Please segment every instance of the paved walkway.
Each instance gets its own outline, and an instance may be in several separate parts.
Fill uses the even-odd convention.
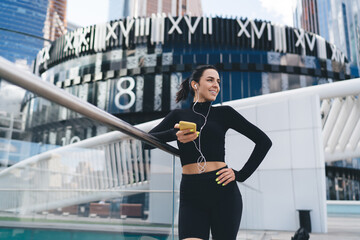
[[[355,216],[328,216],[328,233],[324,234],[316,233],[310,233],[310,240],[360,240],[360,215]],[[127,226],[121,225],[121,221],[116,221],[109,225],[99,224],[91,224],[91,230],[95,231],[119,233],[126,232],[134,232],[132,233],[140,232],[153,234],[158,233],[168,234],[172,232],[169,227],[139,226]],[[54,229],[63,229],[72,230],[89,231],[89,224],[83,224],[60,223],[48,222],[29,222],[7,221],[0,221],[0,227],[11,228]],[[277,231],[267,231],[241,230],[238,235],[237,240],[291,240],[291,238],[294,234],[294,232]],[[105,222],[110,220],[104,219]]]
[[[310,234],[310,240],[360,240],[360,216],[328,216],[328,233],[325,234],[313,233]],[[291,240],[291,238],[294,234],[294,232],[259,231],[253,231],[247,230],[249,231],[240,232],[237,239],[242,240]]]

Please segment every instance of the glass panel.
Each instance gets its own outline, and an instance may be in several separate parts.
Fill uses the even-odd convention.
[[[230,78],[231,74],[228,72],[221,72],[221,77],[220,75],[221,81],[221,88],[220,93],[221,95],[217,97],[221,97],[221,102],[223,102],[231,100],[231,87]]]
[[[15,235],[20,239],[27,239],[29,235],[45,239],[50,236],[54,239],[115,239],[173,239],[177,229],[178,192],[181,167],[179,160],[170,154],[158,149],[144,150],[142,142],[85,117],[71,110],[20,89],[2,81],[2,90],[11,87],[14,94],[17,90],[20,96],[14,103],[13,98],[2,96],[1,102],[13,106],[14,111],[2,103],[0,114],[0,161],[2,170],[0,174],[0,220],[6,223],[1,234],[6,237]],[[142,130],[147,131],[151,128]]]
[[[282,91],[282,83],[281,74],[279,73],[268,73],[268,78],[270,93],[278,92]]]
[[[299,75],[291,74],[286,74],[288,75],[289,89],[294,89],[302,87],[305,87],[306,86],[306,82],[304,83],[303,84],[300,80]]]
[[[40,238],[65,239],[178,239],[179,195],[182,170],[179,159],[159,149],[145,150],[142,142],[79,114],[40,97],[8,84],[3,79],[1,89],[6,89],[11,86],[13,95],[19,96],[14,104],[12,98],[2,95],[2,101],[0,117],[0,154],[2,171],[0,173],[0,220],[5,224],[2,228],[1,236],[18,236],[20,240],[33,236]],[[246,229],[263,226],[261,219],[262,193],[250,184],[238,184],[243,197],[244,205],[239,237],[245,239],[254,235]],[[224,80],[223,84],[228,85],[232,84],[232,96],[242,96],[250,94],[250,87],[259,88],[256,78],[262,76],[257,73],[235,72],[231,74],[233,81]],[[101,100],[101,94],[95,95],[93,90],[85,83],[73,88],[64,88],[69,92],[106,110],[110,104]],[[155,123],[145,123],[138,127],[147,133]],[[99,80],[95,88],[108,93],[107,87],[101,85]],[[114,111],[113,114],[124,117],[127,113]],[[229,79],[230,73],[225,72],[222,79]],[[124,99],[123,105],[128,104]]]
[[[250,92],[250,96],[252,97],[257,96],[262,94],[262,73],[258,72],[249,72],[249,80],[250,88],[249,86]]]

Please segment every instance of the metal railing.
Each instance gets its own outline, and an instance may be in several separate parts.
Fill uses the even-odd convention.
[[[0,201],[0,211],[27,213],[65,207],[71,205],[106,199],[135,194],[139,192],[149,192],[150,168],[150,159],[148,154],[144,153],[140,141],[133,139],[118,131],[108,133],[69,145],[51,150],[34,156],[20,162],[0,172],[0,190],[2,194]]]
[[[76,112],[96,121],[107,125],[128,135],[144,142],[176,156],[180,156],[177,149],[167,144],[161,143],[158,139],[143,131],[134,127],[130,124],[91,104],[71,94],[48,82],[44,81],[39,77],[33,74],[20,69],[13,63],[1,57],[0,58],[0,78],[1,78],[13,84],[17,85],[42,97]]]
[[[352,79],[326,84],[313,86],[275,93],[244,99],[233,101],[230,105],[236,109],[252,106],[265,102],[275,102],[282,98],[289,96],[318,96],[320,103],[319,115],[321,116],[324,155],[326,162],[330,162],[348,158],[355,158],[360,156],[360,79]]]
[[[8,216],[20,216],[25,217],[34,216],[40,219],[45,212],[56,211],[56,215],[61,208],[85,204],[104,199],[111,202],[111,206],[119,208],[116,201],[126,200],[120,204],[127,203],[126,197],[144,192],[147,198],[156,198],[159,194],[166,204],[170,198],[173,204],[164,206],[160,203],[146,210],[142,209],[144,215],[152,216],[146,221],[150,224],[159,222],[170,225],[172,234],[174,236],[175,212],[175,156],[179,156],[178,150],[170,145],[161,142],[156,138],[147,133],[149,126],[142,125],[138,128],[112,115],[48,82],[44,82],[41,78],[20,69],[14,64],[0,57],[0,78],[27,90],[35,94],[91,119],[98,123],[104,124],[117,131],[112,132],[73,144],[42,153],[22,161],[2,171],[0,175],[0,191],[4,196],[0,201],[0,211]],[[171,153],[172,162],[166,162],[173,167],[166,168],[166,172],[156,173],[150,171],[150,156],[142,149],[141,142],[157,147],[163,153]],[[150,183],[150,175],[161,175],[162,182],[165,178],[166,184],[156,185]],[[124,221],[117,216],[115,220]],[[158,209],[162,209],[166,213],[161,213]],[[145,200],[144,205],[148,204],[149,200]],[[114,213],[120,214],[117,208]]]

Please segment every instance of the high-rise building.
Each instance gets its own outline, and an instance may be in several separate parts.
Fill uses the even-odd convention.
[[[109,0],[109,12],[108,16],[109,20],[112,20],[127,17],[125,16],[130,16],[130,2],[132,1],[126,0]]]
[[[302,28],[307,31],[317,33],[331,43],[331,48],[338,47],[346,56],[350,64],[350,70],[353,76],[358,74],[360,63],[360,4],[360,0],[298,0],[296,8],[294,10],[294,23],[295,27]],[[348,158],[326,164],[327,174],[327,200],[358,200],[358,197],[354,197],[356,192],[355,187],[358,182],[354,181],[357,175],[351,175],[352,172],[356,173],[359,168],[359,158]],[[318,24],[318,29],[312,27],[316,21]],[[339,56],[333,53],[331,59],[335,59]],[[313,6],[314,11],[308,6]],[[307,21],[309,19],[312,21]]]
[[[49,0],[47,9],[47,13],[43,31],[44,33],[44,38],[53,41],[62,35],[66,34],[67,30],[66,11],[66,4],[67,0]]]
[[[307,31],[319,34],[318,14],[317,7],[317,0],[297,0],[297,3],[295,9],[294,20],[294,24],[296,27],[300,27]]]
[[[36,1],[24,0],[2,0],[0,3],[0,56],[1,56],[13,62],[17,62],[27,66],[30,67],[40,49],[44,47],[46,40],[51,41],[55,40],[61,33],[61,28],[66,26],[65,13],[66,15],[66,0],[40,0]]]
[[[109,7],[109,20],[120,19],[128,16],[131,17],[143,17],[150,16],[154,13],[164,13],[169,14],[169,13],[173,16],[185,15],[186,14],[194,16],[198,16],[202,15],[201,0],[138,0],[110,0]]]
[[[343,52],[344,52],[351,65],[355,65],[360,66],[360,0],[298,0],[294,13],[294,23],[295,27],[319,34],[328,41],[336,46]]]

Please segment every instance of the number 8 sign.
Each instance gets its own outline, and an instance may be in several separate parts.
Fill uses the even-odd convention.
[[[135,93],[132,91],[135,86],[135,82],[133,78],[131,77],[121,77],[117,83],[117,90],[120,91],[116,94],[115,99],[115,103],[116,107],[122,110],[125,110],[130,108],[134,105],[135,101]],[[120,97],[125,94],[129,95],[130,99],[129,103],[122,105],[120,102]],[[131,84],[126,88],[123,88],[122,85],[123,81],[124,82],[127,81]]]

